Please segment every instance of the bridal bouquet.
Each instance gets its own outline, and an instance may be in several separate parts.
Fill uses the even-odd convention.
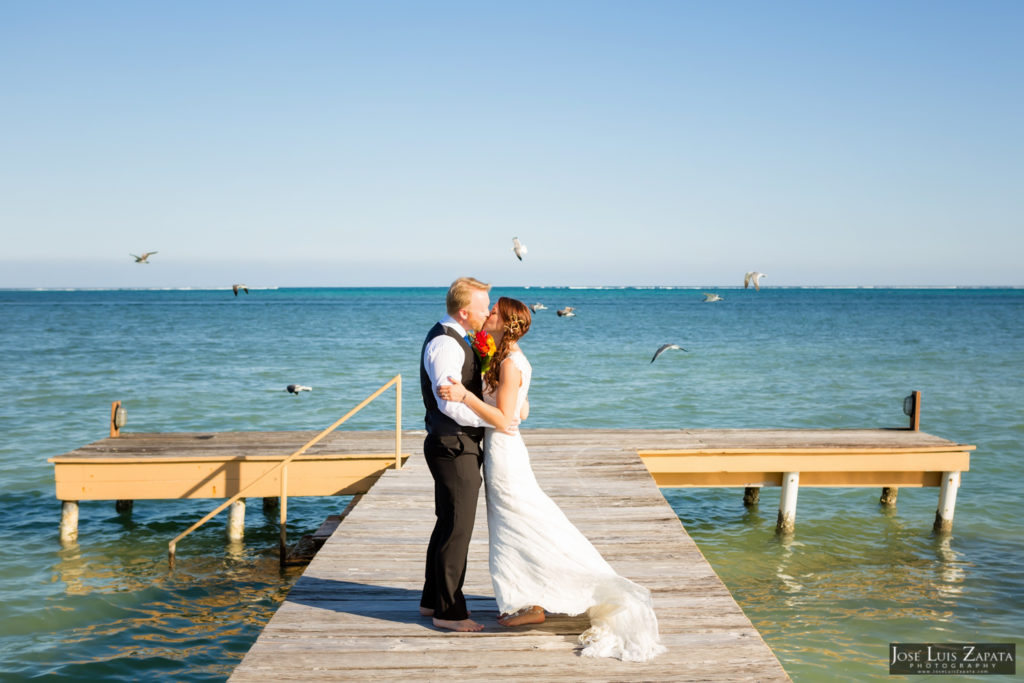
[[[489,367],[492,358],[496,350],[496,345],[493,336],[486,332],[482,331],[479,331],[468,334],[467,339],[481,363],[481,374],[486,373]]]

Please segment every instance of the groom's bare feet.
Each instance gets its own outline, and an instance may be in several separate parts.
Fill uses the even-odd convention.
[[[419,609],[420,614],[424,616],[433,616],[435,612],[434,609],[430,608],[422,607],[422,605]],[[472,614],[471,610],[467,610],[467,616]]]
[[[539,607],[534,607],[528,610],[508,615],[503,615],[498,618],[498,622],[503,626],[510,627],[529,624],[537,624],[545,622],[545,614],[543,609]]]
[[[470,619],[458,620],[446,620],[434,617],[433,624],[439,628],[443,628],[459,632],[472,632],[484,630],[484,626]]]

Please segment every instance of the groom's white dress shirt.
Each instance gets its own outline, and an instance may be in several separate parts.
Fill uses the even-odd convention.
[[[447,335],[439,335],[430,341],[424,349],[423,364],[430,380],[433,394],[440,411],[460,425],[470,427],[490,426],[463,403],[443,400],[438,394],[438,385],[450,385],[449,376],[460,380],[466,352],[456,340]],[[447,315],[439,321],[443,326],[451,328],[461,337],[465,337],[467,332],[451,315]]]

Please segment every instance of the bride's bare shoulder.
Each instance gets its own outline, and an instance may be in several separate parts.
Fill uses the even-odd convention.
[[[532,367],[529,361],[523,352],[518,349],[514,349],[503,361],[502,366],[503,372],[506,367],[514,369],[516,375],[521,376],[531,372]]]
[[[517,364],[516,353],[511,353],[503,359],[501,363],[502,369],[510,368],[518,370],[519,369]],[[519,356],[523,356],[520,352]]]

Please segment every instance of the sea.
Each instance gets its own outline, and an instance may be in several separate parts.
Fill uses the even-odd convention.
[[[492,295],[543,303],[522,346],[534,365],[529,428],[870,428],[907,426],[902,400],[914,390],[922,391],[922,430],[977,447],[959,490],[952,534],[932,532],[938,489],[902,488],[895,509],[880,507],[878,489],[802,488],[792,537],[775,535],[779,489],[764,489],[758,507],[744,507],[741,489],[662,489],[664,497],[795,682],[889,680],[889,643],[1021,643],[1024,632],[1024,410],[1024,289],[1004,288],[577,288],[495,286]],[[404,377],[403,427],[422,429],[422,408],[416,379],[422,338],[443,312],[445,289],[396,287],[221,290],[0,290],[0,680],[223,681],[229,676],[302,571],[278,566],[276,514],[250,502],[243,543],[228,543],[223,514],[180,543],[174,571],[167,563],[167,543],[220,501],[138,500],[130,514],[118,513],[112,501],[81,502],[78,543],[62,548],[51,457],[107,437],[111,401],[123,401],[127,431],[322,430],[399,372]],[[347,498],[290,498],[288,536],[297,539],[346,506]],[[343,429],[393,429],[393,399],[385,397],[358,414]],[[667,342],[683,346],[651,361],[654,351]],[[293,382],[313,387],[299,396],[284,391]],[[723,301],[706,303],[704,291],[719,293]],[[575,307],[575,318],[555,315],[565,306]]]

